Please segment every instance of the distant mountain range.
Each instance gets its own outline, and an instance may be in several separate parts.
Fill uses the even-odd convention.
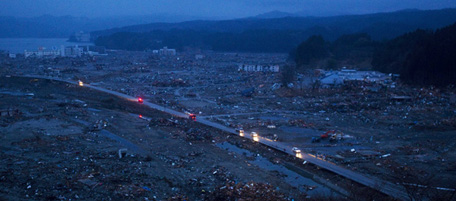
[[[285,12],[280,11],[276,10],[274,11],[272,11],[257,15],[252,17],[252,18],[267,19],[275,18],[292,17],[300,17],[301,15]]]
[[[440,10],[407,10],[395,12],[360,15],[349,15],[326,17],[303,17],[306,12],[292,13],[273,11],[246,18],[227,20],[216,18],[210,19],[196,16],[172,15],[156,14],[158,15],[94,18],[63,16],[58,17],[47,15],[31,18],[9,17],[0,17],[0,38],[10,37],[15,38],[26,37],[45,38],[68,37],[74,33],[80,31],[91,32],[94,37],[105,36],[119,32],[149,32],[155,30],[161,30],[165,31],[176,29],[210,32],[239,33],[249,30],[291,30],[323,35],[325,39],[332,40],[343,34],[363,32],[370,34],[375,40],[389,39],[418,28],[427,29],[433,29],[451,24],[456,21],[456,9],[444,9]]]
[[[95,37],[108,35],[119,32],[148,32],[156,30],[160,30],[167,31],[175,29],[213,32],[234,33],[239,33],[249,30],[299,30],[315,34],[322,34],[326,39],[333,40],[343,34],[360,33],[368,33],[373,39],[378,40],[390,39],[405,33],[419,28],[424,29],[434,29],[454,23],[456,20],[456,9],[442,9],[440,10],[408,10],[386,13],[381,13],[361,15],[350,15],[327,17],[300,17],[293,14],[275,11],[252,17],[232,20],[220,20],[216,21],[202,20],[190,21],[175,23],[153,23],[129,26],[91,32]]]
[[[180,15],[176,15],[156,14],[157,15],[137,16],[126,16],[112,17],[94,18],[65,16],[57,16],[45,15],[38,17],[27,18],[23,17],[18,17],[0,16],[0,38],[66,38],[76,32],[82,31],[87,32],[131,25],[158,22],[165,22],[170,23],[201,19],[209,19],[204,17]]]

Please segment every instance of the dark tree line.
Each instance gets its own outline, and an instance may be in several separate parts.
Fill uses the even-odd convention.
[[[298,46],[290,55],[296,63],[298,69],[309,68],[313,68],[316,66],[308,65],[313,62],[325,59],[332,60],[346,60],[353,56],[358,57],[372,57],[372,68],[381,72],[400,74],[402,80],[409,84],[418,85],[433,85],[443,87],[449,85],[456,84],[456,23],[454,24],[434,31],[430,30],[418,30],[400,36],[389,41],[379,42],[372,41],[368,34],[354,34],[341,36],[334,42],[325,41],[322,36],[312,36]],[[326,67],[332,63],[328,62]]]
[[[375,52],[372,63],[375,70],[388,73],[397,73],[401,74],[401,79],[410,84],[444,86],[455,84],[456,74],[456,22],[455,24],[433,31],[418,30],[401,36],[386,42]]]
[[[173,30],[169,31],[157,30],[152,32],[144,33],[124,32],[120,32],[107,36],[98,37],[95,41],[95,45],[104,46],[110,49],[118,49],[134,51],[139,51],[157,49],[167,46],[171,48],[175,48],[179,49],[185,46],[197,46],[201,45],[203,39],[207,37],[207,33],[198,31],[188,30]]]
[[[406,57],[409,55],[417,48],[424,45],[429,38],[432,34],[432,32],[423,30],[417,30],[414,32],[408,33],[398,37],[389,41],[384,42],[374,53],[372,62],[374,69],[384,72],[395,73],[403,73],[403,68],[405,63],[408,58]]]
[[[95,41],[95,45],[104,46],[110,49],[136,50],[141,50],[156,49],[165,46],[178,49],[188,46],[197,47],[219,51],[257,52],[288,52],[298,43],[304,40],[311,35],[309,32],[296,30],[272,30],[268,29],[256,30],[247,30],[239,33],[229,32],[219,32],[199,31],[187,29],[174,29],[172,30],[158,30],[144,33],[124,32],[115,33],[111,35],[98,37]]]
[[[334,41],[325,41],[321,35],[315,35],[300,43],[296,49],[290,52],[290,57],[296,62],[298,69],[309,68],[315,68],[311,64],[324,59],[328,59],[328,62],[324,68],[332,68],[336,67],[336,61],[345,60],[355,60],[361,58],[371,57],[373,50],[378,46],[378,42],[373,41],[367,33],[358,33],[356,34],[343,35]]]
[[[328,46],[322,36],[318,35],[317,35],[309,37],[306,41],[305,41],[300,44],[299,45],[296,50],[295,57],[295,61],[298,67],[301,67],[302,65],[309,64],[313,61],[325,58],[329,55],[329,51]]]

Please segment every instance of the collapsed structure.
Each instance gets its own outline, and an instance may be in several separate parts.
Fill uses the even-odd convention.
[[[320,84],[321,83],[323,87],[336,86],[341,85],[348,81],[360,81],[380,83],[388,83],[392,82],[393,74],[387,74],[376,71],[359,71],[352,69],[343,68],[339,71],[318,72],[321,74]]]

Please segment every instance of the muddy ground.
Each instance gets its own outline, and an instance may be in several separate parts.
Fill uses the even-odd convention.
[[[19,59],[6,61],[3,74],[37,74],[75,80],[80,79],[87,83],[134,96],[142,96],[148,101],[183,112],[187,111],[198,114],[198,118],[206,118],[233,128],[242,127],[249,131],[257,131],[260,136],[278,135],[281,141],[351,170],[402,185],[413,194],[418,191],[439,195],[452,195],[456,188],[456,91],[454,87],[443,88],[407,86],[401,84],[399,80],[394,80],[394,84],[382,85],[360,81],[330,88],[307,86],[297,80],[293,89],[273,87],[280,82],[280,73],[237,72],[238,64],[284,63],[286,55],[240,53],[236,54],[208,53],[204,59],[197,61],[191,53],[183,53],[171,58],[155,58],[146,52],[112,51],[108,56],[92,58]],[[137,139],[150,140],[141,133],[132,132],[124,133],[131,125],[122,126],[132,118],[140,122],[137,114],[144,112],[143,108],[132,109],[112,98],[96,95],[90,96],[92,102],[86,107],[70,107],[67,112],[65,104],[82,104],[71,100],[79,99],[88,102],[87,97],[59,95],[66,90],[48,90],[49,97],[43,97],[43,102],[64,105],[48,112],[65,111],[66,117],[74,120],[50,120],[48,124],[55,127],[68,124],[65,133],[86,133],[84,123],[92,123],[98,120],[109,120],[109,125],[105,130],[125,138],[146,149],[153,149]],[[170,116],[154,117],[159,113],[142,114],[153,119],[153,124],[144,129],[145,124],[136,128],[145,133],[157,131],[159,137],[153,142],[160,144],[172,139],[182,141],[181,147],[194,146],[197,142],[213,148],[224,140],[234,140],[233,144],[239,145],[261,155],[271,153],[270,160],[289,158],[235,138],[227,138],[226,134],[212,136],[215,132],[209,129],[210,136],[206,139],[194,134],[201,132],[189,129],[199,125],[179,119],[177,124],[169,122]],[[352,187],[350,182],[309,165],[299,167],[316,174],[336,184],[359,194],[365,191]],[[326,139],[314,144],[311,140],[330,130],[341,131],[345,136],[343,140],[332,142]],[[29,86],[14,93],[0,93],[2,100],[7,97],[28,100],[26,94],[37,89]],[[111,124],[121,118],[109,113],[114,111],[119,112],[129,119]],[[35,115],[44,115],[46,108],[36,108],[32,116],[22,115],[29,118]],[[307,79],[313,80],[318,79],[311,74],[301,74],[301,81]],[[252,96],[243,95],[243,90],[255,88]],[[94,68],[99,63],[104,65],[103,69]],[[57,103],[67,98],[69,103]],[[51,128],[40,131],[52,133]],[[23,123],[16,124],[13,128],[21,127]],[[267,125],[273,125],[277,128],[268,129]],[[39,119],[34,124],[39,124],[44,121]],[[81,65],[75,65],[73,61],[79,61]],[[13,104],[22,101],[10,100]],[[395,99],[396,95],[406,99]],[[166,145],[161,148],[172,149]],[[25,107],[31,104],[21,104]]]
[[[1,78],[0,109],[11,111],[11,115],[1,116],[0,139],[1,154],[0,177],[0,198],[8,200],[68,200],[72,199],[93,200],[155,200],[188,198],[192,200],[201,200],[214,198],[214,191],[229,183],[246,183],[251,182],[271,185],[269,191],[276,191],[277,199],[304,199],[315,186],[292,186],[284,180],[286,176],[277,171],[270,171],[253,164],[256,156],[232,152],[219,147],[217,144],[227,141],[246,148],[253,145],[254,154],[286,159],[285,155],[208,128],[186,119],[180,119],[146,108],[139,104],[88,89],[62,83],[38,79],[16,78]],[[119,158],[118,150],[127,147],[126,156]],[[139,118],[138,113],[151,120]]]

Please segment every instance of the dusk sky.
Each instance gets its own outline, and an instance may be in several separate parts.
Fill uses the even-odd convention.
[[[275,10],[294,13],[299,12],[306,15],[317,16],[321,16],[345,14],[361,14],[393,11],[405,9],[429,9],[452,8],[456,7],[456,0],[191,0],[86,0],[0,0],[0,16],[34,17],[47,14],[58,16],[68,15],[77,16],[96,17],[119,16],[129,16],[163,14],[209,17],[216,17],[235,18],[252,16],[263,13]]]

